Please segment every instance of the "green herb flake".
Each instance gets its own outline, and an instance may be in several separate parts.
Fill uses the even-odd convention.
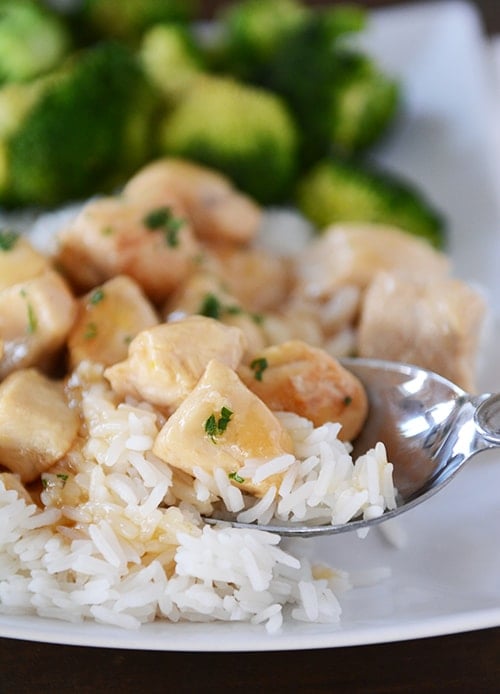
[[[211,438],[214,443],[216,442],[216,437],[223,434],[225,432],[233,414],[233,413],[228,407],[222,407],[220,413],[218,420],[215,414],[210,415],[205,422],[204,427],[205,433]]]
[[[106,226],[101,229],[101,235],[104,236],[111,236],[114,232],[114,228],[111,226]]]
[[[352,402],[352,397],[350,396],[346,396],[343,401],[343,402],[345,406],[349,406]]]
[[[19,238],[19,234],[17,232],[10,230],[0,230],[0,251],[9,251],[13,249],[17,242]]]
[[[96,337],[98,332],[96,323],[92,322],[89,322],[86,327],[86,329],[84,333],[83,338],[87,340],[92,339]]]
[[[27,329],[28,334],[33,334],[36,332],[38,325],[38,320],[34,309],[31,303],[27,300],[27,318],[28,322]],[[27,299],[28,295],[25,289],[21,289],[20,294],[24,299]]]
[[[201,315],[212,318],[217,319],[221,318],[222,310],[222,306],[220,301],[217,296],[212,293],[207,293],[203,299],[198,312]]]
[[[89,299],[89,303],[93,305],[95,305],[101,302],[105,297],[105,293],[103,289],[102,288],[98,288],[90,295]]]
[[[43,490],[47,490],[50,485],[48,478],[42,477],[41,480]]]
[[[31,303],[28,302],[27,306],[28,318],[28,333],[33,335],[36,331],[38,326],[38,320],[34,309]]]
[[[185,220],[174,215],[170,207],[164,206],[151,211],[144,217],[143,222],[146,227],[152,230],[163,230],[167,245],[171,247],[177,247],[179,244],[178,232],[185,223]]]
[[[219,420],[217,424],[218,428],[218,432],[221,433],[225,432],[233,414],[231,410],[223,406],[221,410],[221,415]]]
[[[233,315],[240,315],[243,313],[243,309],[241,307],[234,305],[233,305],[226,307],[225,310],[228,314]]]
[[[253,313],[252,312],[251,317],[253,321],[256,325],[262,325],[264,322],[264,316],[261,314],[257,313]]]
[[[205,422],[204,429],[206,434],[215,442],[215,437],[217,434],[218,429],[217,428],[217,422],[214,414],[211,414]]]
[[[252,361],[250,365],[251,368],[254,372],[255,379],[259,381],[263,381],[263,375],[264,371],[268,368],[268,362],[266,358],[262,357],[263,358],[257,358]]]
[[[228,478],[236,482],[241,484],[245,482],[245,478],[243,478],[236,472],[230,472],[232,473],[228,473]]]
[[[60,473],[55,476],[61,481],[62,485],[62,487],[64,487],[69,477],[69,475],[68,474]]]

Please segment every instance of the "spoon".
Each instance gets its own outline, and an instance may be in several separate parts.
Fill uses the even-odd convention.
[[[388,460],[394,465],[393,478],[398,492],[397,507],[376,518],[352,520],[343,524],[268,524],[229,522],[232,527],[253,528],[273,532],[284,536],[309,537],[362,529],[395,517],[421,503],[443,488],[473,455],[486,449],[500,447],[500,394],[471,395],[440,375],[412,365],[373,359],[347,358],[341,360],[344,366],[356,375],[364,385],[369,401],[369,414],[360,436],[354,442],[353,458],[369,450],[380,440],[386,445]],[[212,525],[221,521],[214,518],[205,518]]]

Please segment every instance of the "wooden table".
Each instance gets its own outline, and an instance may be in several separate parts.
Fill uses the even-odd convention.
[[[99,694],[106,692],[136,693],[183,692],[291,692],[366,692],[371,694],[443,692],[491,693],[500,691],[500,627],[485,630],[434,638],[367,646],[285,652],[255,653],[195,653],[155,652],[89,648],[0,639],[0,693],[5,694],[35,694],[75,692]],[[500,32],[500,2],[496,0],[477,0],[475,4],[482,10],[486,33]],[[207,0],[202,3],[205,15],[210,16],[218,2]],[[372,0],[363,3],[371,7],[397,3]]]

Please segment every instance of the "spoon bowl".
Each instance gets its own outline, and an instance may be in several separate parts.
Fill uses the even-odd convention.
[[[423,502],[444,487],[469,459],[480,451],[500,446],[500,394],[471,395],[438,374],[413,365],[373,359],[349,358],[341,360],[343,365],[358,377],[365,387],[369,401],[369,413],[361,434],[354,442],[353,457],[357,457],[381,441],[385,444],[388,459],[394,466],[393,479],[398,492],[397,507],[376,518],[352,520],[343,524],[266,524],[230,522],[233,527],[257,528],[287,536],[309,537],[358,530],[393,518]],[[209,523],[221,522],[214,518],[206,518]]]

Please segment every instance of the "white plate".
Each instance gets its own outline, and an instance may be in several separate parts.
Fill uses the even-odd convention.
[[[281,633],[270,637],[262,627],[235,623],[189,624],[153,623],[131,632],[92,623],[72,624],[31,617],[0,616],[0,636],[50,642],[105,647],[183,651],[262,651],[359,645],[439,635],[500,625],[500,454],[489,452],[469,465],[443,492],[405,516],[401,524],[408,536],[408,547],[399,550],[385,541],[381,533],[374,531],[364,540],[348,535],[303,542],[300,550],[348,571],[390,566],[392,577],[374,586],[356,588],[342,596],[343,616],[340,626],[287,623]],[[481,284],[489,295],[497,317],[500,313],[500,286],[495,269],[500,266],[500,214],[496,204],[495,180],[489,85],[483,63],[483,45],[477,18],[469,6],[459,2],[440,3],[376,12],[366,43],[388,69],[396,71],[406,83],[406,113],[395,133],[377,155],[385,163],[416,180],[444,210],[451,222],[451,252],[459,275]],[[483,387],[489,390],[500,388],[500,367],[488,356]]]

